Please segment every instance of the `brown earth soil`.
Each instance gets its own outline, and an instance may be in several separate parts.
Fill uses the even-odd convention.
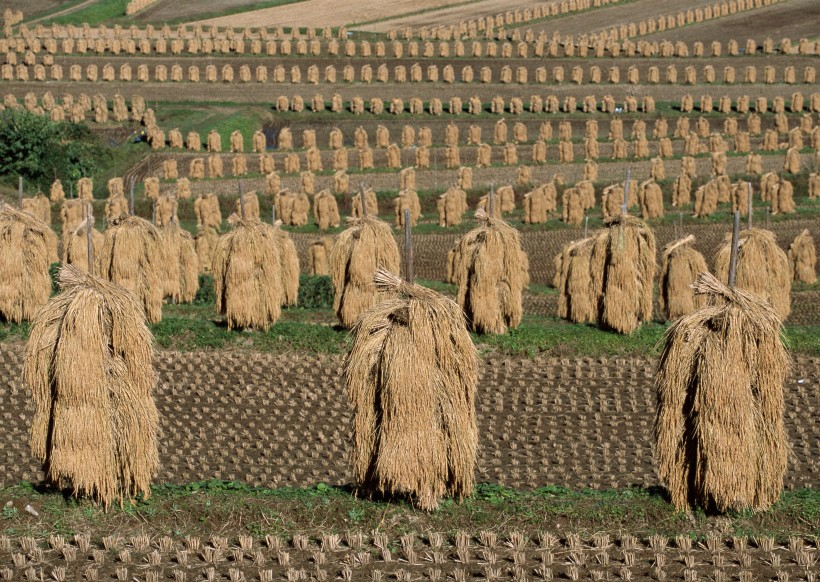
[[[820,18],[820,4],[814,0],[790,0],[748,12],[740,13],[685,27],[642,37],[647,40],[655,40],[668,39],[674,41],[681,40],[687,42],[701,41],[706,45],[715,39],[725,43],[728,39],[735,38],[742,46],[747,38],[759,39],[760,43],[766,36],[779,42],[781,38],[786,37],[796,40],[802,37],[818,38],[818,22]]]
[[[342,484],[350,482],[349,466],[351,413],[339,377],[341,358],[298,355],[283,358],[251,353],[160,353],[154,364],[160,377],[155,397],[161,417],[160,472],[155,482],[180,484],[207,479],[222,479],[269,487],[311,486],[319,482]],[[658,485],[652,453],[652,430],[655,402],[653,382],[657,361],[645,358],[601,359],[509,358],[489,356],[481,364],[477,409],[481,444],[476,474],[477,480],[525,490],[554,484],[577,488],[611,488]],[[786,425],[793,454],[786,480],[787,488],[817,486],[820,469],[820,425],[814,421],[818,405],[820,358],[798,357],[785,387]],[[23,346],[5,343],[0,350],[0,362],[5,373],[0,383],[0,409],[3,415],[0,452],[0,473],[6,486],[22,480],[37,482],[43,477],[26,444],[31,412],[28,395],[20,379]]]
[[[421,10],[434,12],[438,6],[458,3],[458,0],[396,0],[392,2],[344,0],[335,1],[331,10],[323,0],[307,0],[299,3],[251,11],[233,15],[198,21],[195,24],[239,27],[252,26],[312,26],[318,28],[329,26],[333,27],[342,26],[378,19],[388,18],[398,15]]]

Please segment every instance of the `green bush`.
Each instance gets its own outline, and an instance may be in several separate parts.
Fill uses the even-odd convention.
[[[301,274],[299,282],[299,307],[309,309],[328,309],[333,307],[334,291],[330,276],[313,276]]]
[[[299,282],[299,307],[309,309],[327,309],[332,308],[334,295],[332,283],[329,276],[312,276],[301,274]],[[212,275],[199,275],[199,288],[194,300],[194,304],[211,304],[215,303],[214,281]]]
[[[211,304],[215,303],[214,281],[211,275],[199,274],[199,288],[194,299],[194,304]]]
[[[59,262],[56,262],[49,265],[49,275],[51,280],[52,290],[52,295],[56,294],[60,290],[57,278],[59,271],[63,264]]]

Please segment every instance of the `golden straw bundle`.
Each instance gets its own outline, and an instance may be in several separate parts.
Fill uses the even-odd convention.
[[[158,323],[162,317],[163,286],[162,281],[162,262],[164,261],[163,242],[161,233],[153,224],[139,217],[129,216],[111,222],[104,234],[104,240],[99,256],[95,260],[95,272],[105,279],[123,287],[132,293],[142,303],[148,323]]]
[[[373,283],[373,277],[379,268],[398,274],[400,262],[399,250],[389,225],[370,215],[361,219],[348,219],[349,228],[338,235],[330,255],[330,268],[334,289],[334,309],[342,326],[351,327],[363,312],[385,297],[377,291]]]
[[[690,244],[696,239],[692,234],[684,238],[673,241],[664,247],[661,252],[661,269],[659,279],[660,301],[660,307],[667,320],[673,320],[706,306],[706,297],[702,295],[695,295],[691,286],[695,281],[700,273],[708,272],[708,267],[702,254],[693,248]]]
[[[606,228],[597,235],[591,256],[591,269],[593,292],[598,302],[598,323],[605,328],[628,334],[637,329],[641,321],[651,321],[653,306],[653,290],[656,265],[656,247],[654,233],[643,221],[629,215],[618,215],[609,220]]]
[[[790,310],[790,280],[789,261],[787,255],[777,244],[774,233],[760,229],[752,229],[739,232],[739,246],[736,270],[736,287],[760,296],[774,307],[775,312],[784,320],[788,317]],[[719,248],[715,258],[715,276],[723,282],[728,282],[729,266],[731,251],[731,233],[726,236],[724,244]]]
[[[789,367],[788,356],[782,342],[780,318],[768,303],[752,293],[726,287],[710,274],[702,273],[694,285],[695,293],[709,295],[710,305],[678,319],[667,331],[655,383],[658,397],[654,433],[660,480],[668,487],[673,504],[680,509],[698,505],[712,511],[765,510],[777,500],[782,490],[788,455],[788,448],[783,421],[783,384]]]
[[[456,282],[459,288],[458,303],[464,310],[472,329],[481,333],[502,334],[520,324],[523,313],[522,302],[522,291],[529,284],[528,259],[521,246],[520,233],[501,219],[491,218],[480,208],[475,214],[481,224],[465,235],[459,243],[454,259],[454,270]]]
[[[365,311],[352,330],[353,344],[345,359],[343,372],[349,397],[354,409],[354,436],[353,463],[356,486],[372,493],[408,496],[413,504],[424,510],[434,510],[444,494],[459,498],[471,495],[474,485],[474,468],[477,454],[478,434],[474,404],[477,385],[477,353],[466,328],[463,312],[452,300],[423,287],[403,282],[391,273],[380,269],[374,277],[377,291],[391,297]]]
[[[281,261],[279,248],[272,227],[264,223],[238,219],[233,230],[221,236],[213,252],[213,264],[212,268],[217,312],[226,317],[229,329],[254,328],[266,331],[281,316],[281,307],[285,293],[282,283]]]
[[[7,204],[2,204],[0,210],[0,316],[7,321],[18,323],[32,319],[37,312],[48,300],[51,291],[50,264],[57,261],[57,236],[46,224],[29,214],[17,210]]]
[[[158,414],[152,395],[156,380],[152,367],[153,343],[140,302],[124,288],[67,266],[60,269],[59,280],[62,291],[39,312],[33,321],[24,364],[24,379],[31,391],[35,410],[31,428],[30,445],[32,452],[43,464],[47,479],[61,488],[71,489],[74,495],[88,495],[106,507],[141,493],[146,499],[150,494],[150,483],[158,468],[157,436]]]

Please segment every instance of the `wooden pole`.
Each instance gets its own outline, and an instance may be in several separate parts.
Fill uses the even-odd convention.
[[[245,220],[245,214],[243,198],[243,190],[241,180],[238,181],[239,189],[239,197],[240,211],[240,215],[242,220]]]
[[[276,222],[276,207],[274,203],[272,206],[272,213],[271,211],[272,217],[272,224],[275,224]]]
[[[21,211],[22,211],[23,205],[23,177],[19,175],[18,180],[18,206]]]
[[[748,184],[748,200],[747,223],[747,228],[752,230],[753,218],[753,191],[751,181]]]
[[[731,247],[730,264],[728,279],[728,286],[734,289],[736,277],[736,268],[739,243],[740,219],[740,212],[735,210],[734,216]]]
[[[583,237],[585,240],[588,236],[588,223],[589,217],[585,215],[584,222],[584,226]]]
[[[622,214],[624,215],[628,214],[629,198],[629,189],[630,183],[631,169],[628,169],[626,175],[624,191],[624,201],[622,207]]]
[[[88,269],[88,274],[93,274],[93,263],[94,259],[93,244],[92,206],[91,202],[89,202],[86,209],[87,227],[86,233],[87,237],[87,247]]]
[[[411,232],[412,234],[411,213],[410,209],[405,209],[404,212],[405,248],[405,278],[408,283],[412,284],[414,280],[414,256]]]
[[[360,199],[362,214],[362,218],[367,218],[367,209],[365,199],[365,188],[364,184],[360,184]]]
[[[489,193],[488,202],[488,215],[491,219],[494,215],[495,200],[494,189],[494,183],[495,182],[491,183],[491,188]]]
[[[135,180],[133,175],[130,180],[130,200],[129,205],[130,215],[133,216],[135,215],[134,202],[134,192]]]

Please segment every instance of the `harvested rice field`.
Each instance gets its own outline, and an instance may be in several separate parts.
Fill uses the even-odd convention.
[[[478,581],[515,580],[813,582],[820,576],[820,285],[816,278],[816,244],[820,229],[820,111],[818,5],[810,0],[598,0],[395,2],[95,0],[47,1],[11,0],[1,7],[0,67],[0,581]]]

